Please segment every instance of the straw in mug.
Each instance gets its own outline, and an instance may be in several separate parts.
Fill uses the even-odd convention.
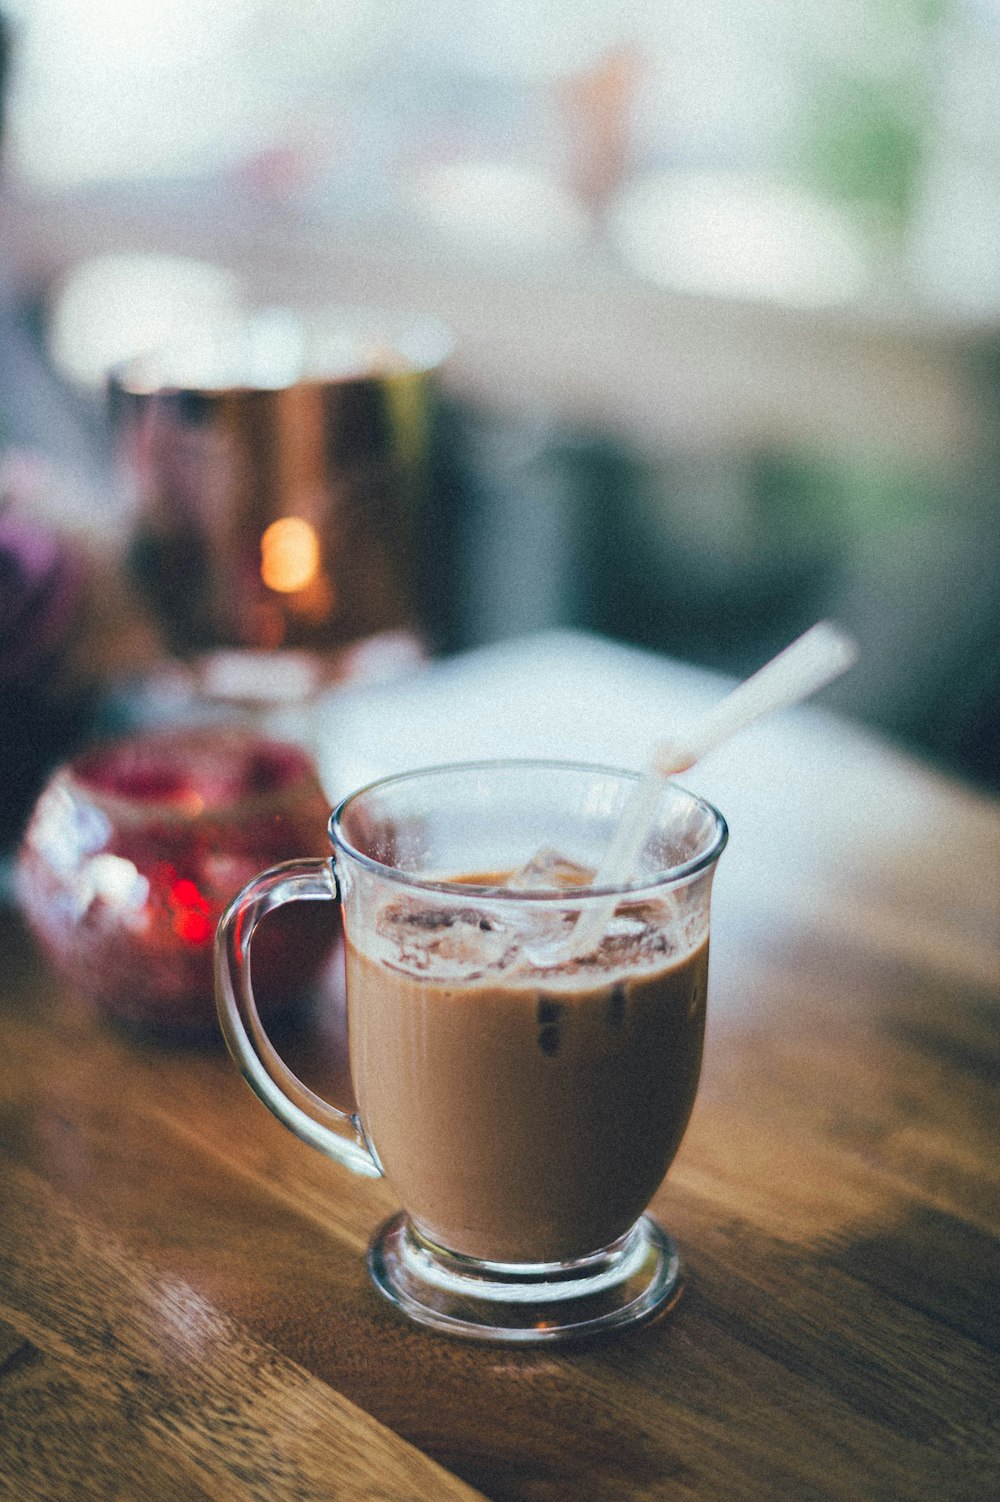
[[[681,733],[656,749],[643,776],[626,805],[620,821],[591,884],[596,888],[620,887],[629,880],[648,837],[665,779],[691,767],[696,761],[762,716],[802,701],[852,667],[858,655],[855,641],[834,623],[821,620]],[[582,910],[571,936],[538,962],[551,965],[582,957],[595,949],[615,912],[618,898],[613,894]]]

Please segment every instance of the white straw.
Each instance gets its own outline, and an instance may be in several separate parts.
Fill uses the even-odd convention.
[[[806,699],[852,666],[857,658],[857,646],[849,636],[832,622],[819,622],[682,732],[656,749],[646,771],[628,801],[592,883],[596,888],[619,887],[629,880],[650,831],[665,779],[690,767],[693,763],[760,717]],[[554,951],[550,962],[562,962],[588,954],[595,948],[615,912],[618,898],[612,895],[583,910],[567,944]]]

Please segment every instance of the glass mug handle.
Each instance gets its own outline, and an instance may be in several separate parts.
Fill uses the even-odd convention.
[[[339,902],[339,887],[331,859],[296,859],[271,868],[252,879],[233,900],[219,921],[215,944],[216,1007],[225,1041],[246,1082],[279,1121],[303,1140],[355,1172],[372,1178],[382,1172],[365,1144],[358,1116],[334,1108],[300,1081],[277,1054],[260,1021],[250,979],[250,947],[255,929],[267,913],[290,901],[316,899]]]

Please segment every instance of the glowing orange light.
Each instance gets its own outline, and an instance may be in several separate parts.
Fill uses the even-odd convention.
[[[267,587],[279,593],[293,593],[302,590],[315,578],[320,566],[320,544],[315,528],[300,517],[288,516],[275,521],[266,529],[261,538],[261,577]]]

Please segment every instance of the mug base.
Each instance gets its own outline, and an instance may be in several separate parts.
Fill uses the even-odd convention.
[[[394,1305],[417,1323],[460,1337],[526,1345],[590,1338],[644,1321],[669,1308],[679,1294],[680,1260],[674,1240],[653,1220],[644,1214],[630,1231],[610,1246],[577,1261],[525,1265],[486,1262],[446,1251],[425,1239],[402,1211],[379,1228],[368,1250],[368,1268],[377,1289]]]

